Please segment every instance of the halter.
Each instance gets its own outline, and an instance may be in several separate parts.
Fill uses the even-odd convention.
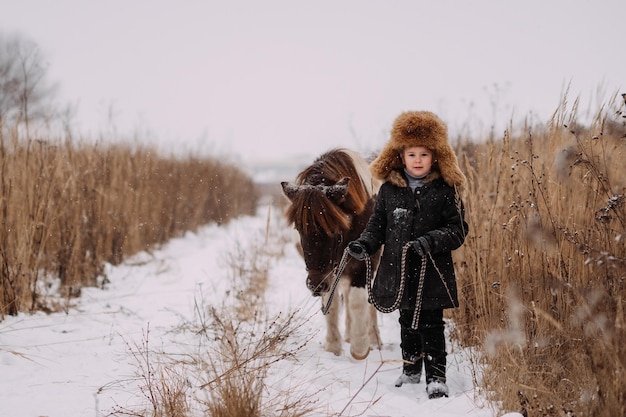
[[[401,262],[401,268],[400,287],[393,303],[390,307],[381,306],[374,298],[372,294],[372,273],[371,260],[370,256],[366,256],[365,261],[367,270],[366,277],[366,287],[368,291],[368,301],[379,311],[383,313],[391,313],[397,309],[401,301],[404,292],[406,280],[406,256],[408,249],[413,245],[410,241],[403,246]],[[414,313],[411,328],[417,330],[419,322],[421,306],[422,306],[423,291],[427,262],[427,256],[422,256],[421,265]],[[347,264],[350,255],[347,247],[344,251],[340,262],[334,273],[334,277],[327,303],[322,305],[322,314],[327,314],[333,299],[340,278]],[[450,292],[442,276],[430,254],[428,254],[444,285],[450,297]]]

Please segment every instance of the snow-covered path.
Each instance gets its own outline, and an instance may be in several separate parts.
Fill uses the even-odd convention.
[[[117,407],[129,407],[141,397],[137,389],[137,356],[133,349],[146,343],[148,331],[150,346],[164,352],[176,352],[181,344],[196,345],[197,334],[181,330],[185,323],[197,321],[198,307],[221,306],[231,292],[228,259],[234,248],[244,251],[264,241],[268,222],[268,207],[259,210],[259,216],[242,218],[223,226],[212,225],[172,241],[152,254],[141,253],[119,266],[106,268],[110,282],[105,289],[87,288],[66,312],[7,317],[0,324],[0,417],[104,417]],[[268,290],[265,295],[268,315],[295,313],[302,326],[291,336],[302,338],[291,342],[296,346],[306,339],[311,340],[292,355],[272,365],[265,382],[277,389],[295,390],[306,393],[318,411],[314,415],[373,416],[434,416],[493,417],[494,413],[473,387],[468,352],[449,345],[448,370],[450,398],[427,400],[424,383],[396,388],[393,384],[400,371],[399,331],[396,314],[379,315],[383,348],[372,352],[365,361],[355,361],[349,355],[335,356],[323,350],[324,322],[318,299],[312,298],[304,284],[304,265],[292,244],[278,237],[285,234],[280,215],[272,211],[270,216],[271,244],[282,245],[283,257],[270,259]]]

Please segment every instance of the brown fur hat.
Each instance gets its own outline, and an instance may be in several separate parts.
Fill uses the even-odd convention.
[[[448,141],[447,127],[435,114],[427,111],[409,111],[401,114],[397,117],[393,125],[390,139],[380,154],[372,163],[370,167],[372,174],[377,178],[384,181],[390,180],[395,183],[399,183],[406,186],[406,181],[402,174],[404,166],[401,155],[405,147],[423,146],[434,152],[433,172],[438,172],[448,185],[461,187],[466,183],[466,178],[459,168],[456,156]]]

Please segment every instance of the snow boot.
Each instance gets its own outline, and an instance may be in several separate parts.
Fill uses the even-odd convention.
[[[395,382],[395,387],[400,387],[404,384],[417,384],[420,382],[421,378],[421,373],[413,374],[406,374],[403,370],[403,373],[399,376]]]
[[[400,387],[404,384],[415,384],[419,383],[421,379],[422,367],[423,364],[422,355],[413,355],[403,352],[403,371],[402,373],[395,382],[395,387]]]
[[[426,354],[424,361],[427,385],[426,390],[430,399],[444,397],[448,397],[449,391],[446,382],[446,355],[445,352],[437,356],[434,356],[430,354]]]
[[[426,389],[429,399],[432,399],[444,397],[448,397],[449,394],[449,390],[445,382],[437,379],[434,379],[427,383]]]

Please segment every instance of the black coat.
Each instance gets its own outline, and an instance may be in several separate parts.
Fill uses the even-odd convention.
[[[423,291],[422,310],[444,309],[458,307],[457,286],[451,251],[461,247],[468,232],[468,226],[464,219],[464,209],[460,197],[454,189],[439,178],[416,189],[414,194],[409,187],[396,185],[390,180],[383,184],[378,194],[374,212],[365,229],[357,241],[362,244],[368,254],[373,254],[384,244],[382,256],[373,283],[371,294],[379,305],[388,308],[392,305],[398,292],[401,275],[402,248],[408,242],[423,236],[427,239],[436,268],[428,255],[428,259]],[[410,247],[406,257],[406,285],[399,309],[414,309],[422,258]]]

